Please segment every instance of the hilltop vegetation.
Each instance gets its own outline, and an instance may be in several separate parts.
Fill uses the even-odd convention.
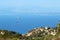
[[[44,27],[46,28],[36,28],[28,32],[27,34],[23,35],[13,31],[4,30],[0,30],[0,40],[60,40],[60,22],[57,27],[58,28],[50,28]]]
[[[0,30],[0,40],[11,40],[20,39],[22,35],[13,31],[4,30]]]
[[[54,29],[53,28],[51,32],[49,30],[51,30],[51,28],[48,28],[48,29],[47,28],[42,31],[42,30],[40,31],[40,30],[35,29],[31,31],[28,34],[30,33],[30,35],[28,35],[28,39],[27,40],[60,40],[60,23],[59,22],[57,28],[54,28]],[[48,33],[51,33],[51,34],[48,34],[46,33],[48,31]],[[41,28],[38,28],[38,29],[41,29]],[[51,34],[53,34],[52,36]],[[47,29],[47,30],[46,29]],[[36,30],[37,30],[37,31]],[[46,30],[46,31],[45,30]],[[32,33],[32,34],[31,34]],[[45,33],[46,33],[46,34]],[[44,34],[45,34],[45,35]],[[55,34],[55,35],[54,35]]]

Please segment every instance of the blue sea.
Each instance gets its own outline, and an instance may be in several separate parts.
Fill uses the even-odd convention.
[[[15,31],[20,33],[23,34],[27,33],[29,30],[43,26],[42,27],[48,26],[46,27],[54,27],[52,28],[57,27],[57,25],[60,19],[60,16],[52,15],[42,15],[30,14],[26,13],[28,14],[13,14],[7,15],[9,14],[4,15],[0,15],[0,29],[5,30]]]

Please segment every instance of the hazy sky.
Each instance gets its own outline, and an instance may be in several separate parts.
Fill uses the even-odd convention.
[[[58,12],[59,14],[60,10],[60,0],[0,0],[0,13],[4,12],[17,12],[18,13],[22,12],[26,12],[37,13],[41,13],[39,14],[43,13],[48,12],[50,13],[51,12],[55,12],[53,13]],[[5,14],[6,13],[4,13],[4,14]],[[11,14],[12,13],[10,13],[10,14]],[[14,14],[15,13],[13,13],[13,14]]]

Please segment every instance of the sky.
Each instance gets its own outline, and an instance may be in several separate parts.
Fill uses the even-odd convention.
[[[5,14],[13,14],[13,16],[16,12],[17,14],[26,13],[34,13],[38,14],[37,13],[41,14],[45,15],[43,14],[47,14],[51,15],[53,12],[54,16],[57,12],[59,16],[60,14],[59,15],[60,9],[60,0],[0,0],[0,15],[3,14],[1,15]],[[5,12],[7,13],[2,13]],[[11,12],[12,13],[10,13],[10,12]],[[54,13],[55,13],[55,14],[54,15]]]

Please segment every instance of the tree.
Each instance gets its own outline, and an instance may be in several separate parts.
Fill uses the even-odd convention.
[[[57,30],[60,35],[60,21],[58,24],[58,28],[57,29],[59,30]]]

